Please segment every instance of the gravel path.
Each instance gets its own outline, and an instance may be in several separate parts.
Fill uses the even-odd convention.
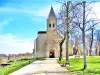
[[[36,62],[24,67],[21,69],[10,74],[11,75],[77,75],[73,73],[72,73],[68,71],[67,71],[65,67],[62,67],[58,64],[56,59],[52,59],[48,58],[47,60],[41,61],[36,61]]]

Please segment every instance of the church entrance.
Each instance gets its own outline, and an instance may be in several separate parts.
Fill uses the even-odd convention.
[[[51,49],[49,53],[49,57],[51,58],[55,58],[55,53],[53,49]]]

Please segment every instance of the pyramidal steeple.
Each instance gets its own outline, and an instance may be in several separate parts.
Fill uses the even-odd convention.
[[[56,16],[52,6],[51,7],[50,11],[48,17],[49,18],[56,18]]]

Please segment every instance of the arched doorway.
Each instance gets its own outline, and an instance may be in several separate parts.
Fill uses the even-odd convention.
[[[54,49],[51,49],[49,52],[49,57],[51,58],[55,58],[55,53]]]

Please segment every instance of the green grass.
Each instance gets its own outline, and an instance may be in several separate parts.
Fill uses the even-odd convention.
[[[68,70],[72,72],[77,72],[78,75],[100,75],[100,56],[87,56],[87,69],[83,70],[83,58],[73,58],[69,59],[70,67],[67,67]],[[64,58],[61,62],[58,62],[61,64],[66,61],[65,60]]]
[[[26,59],[15,62],[10,62],[11,65],[3,68],[0,68],[0,75],[8,75],[8,74],[13,72],[31,63],[37,60],[46,60],[42,58],[40,59],[41,58],[37,59]]]

